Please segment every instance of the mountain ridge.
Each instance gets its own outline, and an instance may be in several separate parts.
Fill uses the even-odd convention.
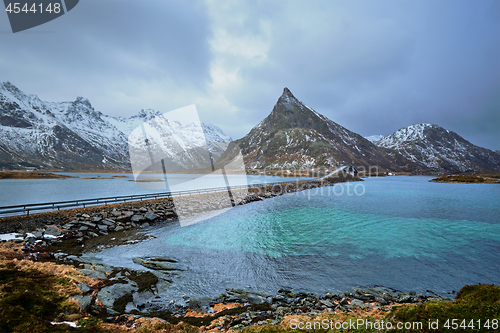
[[[24,93],[8,81],[0,84],[0,167],[14,168],[22,166],[40,166],[50,168],[70,170],[115,169],[130,169],[130,162],[128,148],[128,136],[133,129],[156,116],[161,115],[159,111],[144,109],[137,114],[128,118],[108,116],[94,109],[89,100],[83,97],[77,97],[75,101],[65,102],[45,102],[40,100],[37,95]],[[227,145],[231,138],[227,136],[217,126],[201,123],[202,129],[209,142],[214,142],[212,149],[216,156],[220,155]],[[120,124],[124,126],[114,126]]]
[[[130,169],[128,146],[128,135],[135,129],[147,122],[155,126],[158,139],[156,149],[169,157],[178,169],[200,167],[208,163],[200,147],[208,142],[217,165],[222,165],[241,151],[247,169],[289,169],[332,168],[347,164],[366,169],[375,168],[379,171],[411,172],[416,173],[459,172],[470,170],[500,170],[500,152],[476,146],[455,133],[433,124],[421,123],[402,128],[387,136],[373,136],[365,138],[334,122],[297,99],[286,86],[270,113],[244,137],[234,141],[215,125],[201,123],[203,133],[194,132],[190,124],[182,124],[162,119],[160,111],[144,109],[129,118],[108,116],[95,109],[87,98],[79,97],[69,102],[43,102],[37,95],[24,93],[9,82],[0,83],[0,167],[41,166],[67,170]],[[174,161],[177,155],[183,155],[182,160]]]
[[[471,170],[500,170],[500,155],[498,152],[477,146],[471,143],[456,133],[446,129],[438,125],[426,123],[420,123],[404,127],[396,131],[392,134],[377,141],[376,144],[378,146],[396,159],[404,158],[411,162],[419,165],[419,169],[423,171],[426,169],[442,172],[463,172]]]

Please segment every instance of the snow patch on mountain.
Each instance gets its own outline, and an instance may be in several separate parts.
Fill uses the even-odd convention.
[[[372,136],[368,136],[364,138],[370,141],[370,142],[375,143],[379,141],[383,138],[385,137],[382,135],[370,135]]]
[[[409,125],[408,127],[402,128],[390,135],[379,140],[377,145],[381,147],[390,148],[395,147],[404,142],[422,140],[425,138],[425,131],[429,129],[440,129],[441,127],[436,125],[425,123]]]

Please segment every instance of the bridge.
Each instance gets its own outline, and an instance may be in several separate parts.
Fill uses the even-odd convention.
[[[323,180],[332,176],[342,171],[348,173],[352,176],[356,176],[358,173],[358,171],[354,166],[350,165],[345,165],[338,168],[332,172],[322,177],[316,178],[318,180]]]
[[[81,207],[87,207],[111,204],[116,203],[134,202],[146,200],[193,195],[197,194],[221,192],[232,190],[237,190],[279,185],[285,185],[298,182],[296,180],[291,182],[283,182],[265,183],[226,187],[227,186],[201,189],[155,193],[136,195],[118,196],[87,199],[40,203],[6,206],[0,207],[0,217],[14,216],[35,213],[64,210],[65,209],[71,209]],[[340,167],[326,175],[321,177],[312,178],[306,181],[314,181],[323,180],[343,171],[349,173],[354,176],[358,172],[355,167],[348,165]]]

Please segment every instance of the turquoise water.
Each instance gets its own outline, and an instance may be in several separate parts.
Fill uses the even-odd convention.
[[[109,249],[95,255],[106,263],[139,268],[130,261],[133,257],[147,255],[164,255],[176,257],[189,268],[176,279],[173,287],[163,292],[173,298],[183,295],[218,295],[227,288],[252,288],[272,293],[281,287],[314,292],[341,291],[357,286],[381,285],[405,291],[413,290],[420,291],[432,290],[438,293],[446,293],[472,283],[500,283],[500,186],[483,184],[438,184],[428,182],[429,177],[390,177],[367,179],[364,183],[346,184],[300,192],[237,207],[206,221],[185,227],[173,224],[157,227],[147,232],[158,238],[141,243]]]

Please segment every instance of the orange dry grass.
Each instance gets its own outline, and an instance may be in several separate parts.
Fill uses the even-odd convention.
[[[17,270],[27,272],[25,271],[35,270],[47,276],[52,276],[62,282],[58,284],[58,289],[54,291],[64,296],[78,295],[82,293],[76,284],[86,283],[91,287],[98,284],[100,281],[86,276],[74,268],[73,266],[57,264],[52,262],[35,262],[31,260],[25,259],[25,255],[20,251],[19,251],[22,245],[10,242],[8,242],[1,246],[0,247],[0,267],[8,263],[12,266],[13,265]]]
[[[212,313],[202,313],[195,310],[189,309],[186,312],[185,317],[201,317],[214,316],[215,314],[225,310],[230,309],[236,308],[241,306],[244,304],[238,303],[226,303],[228,304],[220,303],[216,303],[218,304],[214,304],[213,308],[214,312]]]

